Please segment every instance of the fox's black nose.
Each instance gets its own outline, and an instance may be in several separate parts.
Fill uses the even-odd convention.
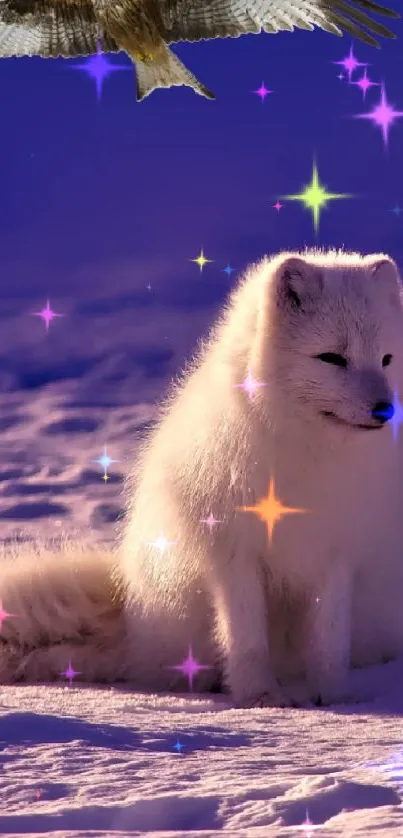
[[[385,423],[393,417],[395,411],[393,404],[384,401],[380,401],[375,404],[372,410],[372,417],[383,423],[381,424]]]

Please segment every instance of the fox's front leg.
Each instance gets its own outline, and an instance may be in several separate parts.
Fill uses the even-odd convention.
[[[303,647],[302,652],[310,698],[320,705],[326,705],[346,700],[346,685],[350,661],[351,633],[351,597],[352,589],[350,573],[346,569],[338,567],[331,571],[325,580],[317,589],[317,593],[309,598],[303,630]]]
[[[290,706],[292,701],[283,691],[278,683],[273,669],[268,624],[268,604],[265,593],[261,569],[257,559],[234,554],[229,561],[221,563],[215,570],[212,582],[212,594],[215,605],[217,638],[223,654],[224,662],[224,679],[231,692],[235,705],[239,707]]]

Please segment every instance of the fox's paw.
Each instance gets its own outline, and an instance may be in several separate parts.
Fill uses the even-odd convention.
[[[236,707],[248,709],[250,708],[279,707],[283,708],[288,707],[295,707],[299,705],[286,693],[279,687],[275,688],[257,695],[247,697],[236,703]]]
[[[317,707],[331,706],[337,704],[352,704],[361,703],[362,699],[361,700],[356,696],[346,691],[328,692],[323,691],[314,696],[312,703]]]

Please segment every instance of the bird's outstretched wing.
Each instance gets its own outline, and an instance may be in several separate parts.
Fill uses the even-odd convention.
[[[91,0],[0,0],[0,57],[35,55],[48,57],[89,55],[96,52],[98,47],[104,51],[119,51],[114,40],[100,30],[95,17]]]
[[[388,38],[396,37],[390,30],[373,20],[365,12],[372,12],[392,18],[399,18],[399,14],[370,0],[354,0],[355,6],[348,0],[158,0],[164,27],[162,37],[169,43],[180,41],[192,41],[222,37],[235,37],[249,33],[258,33],[262,31],[273,33],[283,30],[293,31],[294,27],[312,30],[315,25],[327,31],[340,36],[345,32],[373,46],[378,46],[377,41],[360,27],[364,26],[371,33]]]

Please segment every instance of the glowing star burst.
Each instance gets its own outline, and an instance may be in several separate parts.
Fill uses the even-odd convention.
[[[403,211],[402,209],[399,205],[395,205],[395,206],[392,210],[392,211],[398,218],[400,215]]]
[[[306,814],[305,821],[299,826],[297,826],[294,828],[304,833],[305,838],[311,838],[314,834],[314,830],[323,829],[323,824],[313,824],[308,815],[308,811]]]
[[[362,77],[356,81],[350,83],[355,86],[359,87],[363,94],[363,98],[365,101],[367,91],[373,86],[380,86],[379,83],[372,82],[367,75],[367,69],[365,66],[364,72]]]
[[[60,674],[69,680],[70,687],[72,684],[72,680],[78,675],[82,674],[83,673],[74,670],[71,664],[71,661],[69,661],[69,664],[65,671]]]
[[[188,677],[190,692],[193,688],[193,679],[196,674],[202,670],[211,669],[212,667],[208,665],[199,664],[197,660],[193,657],[192,648],[190,644],[189,646],[188,657],[180,664],[172,666],[167,667],[167,668],[176,670],[181,672]]]
[[[227,274],[228,278],[229,278],[231,274],[234,270],[228,263],[227,266],[222,270]]]
[[[273,206],[273,207],[278,213],[280,210],[283,206],[278,200]]]
[[[203,269],[203,268],[206,263],[212,263],[214,260],[207,259],[204,255],[203,249],[201,249],[201,251],[198,257],[193,259],[188,260],[194,262],[199,265],[200,269],[201,273]]]
[[[250,370],[249,369],[247,375],[243,382],[239,384],[235,384],[234,387],[238,388],[242,388],[248,396],[249,400],[251,400],[256,391],[262,387],[266,386],[266,384],[254,378]]]
[[[370,112],[363,114],[358,114],[354,115],[354,118],[363,119],[367,119],[373,122],[373,124],[381,129],[385,149],[387,147],[389,136],[389,129],[399,118],[403,117],[403,112],[396,111],[392,105],[387,101],[385,86],[382,83],[381,88],[381,95],[379,103]]]
[[[260,97],[261,101],[263,102],[268,95],[274,91],[267,89],[263,81],[262,82],[260,88],[254,91],[253,92]]]
[[[167,540],[161,531],[158,537],[154,542],[148,542],[149,546],[151,546],[160,551],[161,557],[165,551],[171,546],[177,543],[176,542]]]
[[[46,331],[48,331],[50,322],[57,317],[62,317],[65,315],[54,312],[51,308],[49,300],[47,300],[45,308],[38,312],[33,312],[32,315],[41,317],[45,321]]]
[[[266,523],[267,527],[269,543],[271,543],[274,527],[277,521],[289,514],[294,514],[305,513],[309,511],[304,509],[287,507],[283,505],[281,501],[275,496],[274,480],[273,477],[270,481],[268,495],[260,500],[256,505],[250,506],[236,507],[237,511],[252,512],[262,521]]]
[[[2,600],[0,600],[0,632],[2,629],[2,625],[4,620],[9,617],[16,617],[17,615],[6,612],[3,607]]]
[[[396,388],[394,392],[393,407],[394,411],[389,423],[392,427],[393,438],[396,443],[398,437],[399,427],[403,420],[403,408],[402,404],[399,399],[397,390]]]
[[[76,70],[86,73],[86,75],[95,81],[97,98],[100,102],[104,83],[107,78],[115,72],[132,70],[132,68],[127,66],[114,64],[108,59],[98,47],[97,53],[91,56],[82,63],[78,64],[71,64],[67,69]]]
[[[201,519],[201,523],[205,523],[207,526],[211,535],[214,526],[218,523],[222,523],[222,520],[215,519],[215,518],[211,511],[207,519]]]
[[[359,67],[366,67],[366,64],[358,61],[355,56],[353,52],[353,46],[351,46],[349,54],[343,60],[337,61],[332,62],[333,64],[342,66],[347,73],[348,77],[348,81],[351,82],[352,73]]]
[[[108,467],[113,463],[119,462],[117,460],[111,459],[107,453],[107,447],[105,444],[103,453],[97,460],[93,461],[97,463],[104,469],[103,479],[106,483],[109,478],[107,472]]]
[[[317,233],[319,226],[321,208],[325,208],[328,202],[334,200],[352,198],[352,195],[344,193],[331,193],[326,191],[326,187],[320,183],[317,166],[314,161],[313,166],[311,183],[304,187],[303,192],[294,194],[281,196],[287,200],[294,200],[302,202],[306,208],[312,211],[313,220],[315,233]]]
[[[184,746],[180,743],[178,739],[177,740],[174,746],[172,747],[178,752],[176,753],[181,753],[182,750]]]

